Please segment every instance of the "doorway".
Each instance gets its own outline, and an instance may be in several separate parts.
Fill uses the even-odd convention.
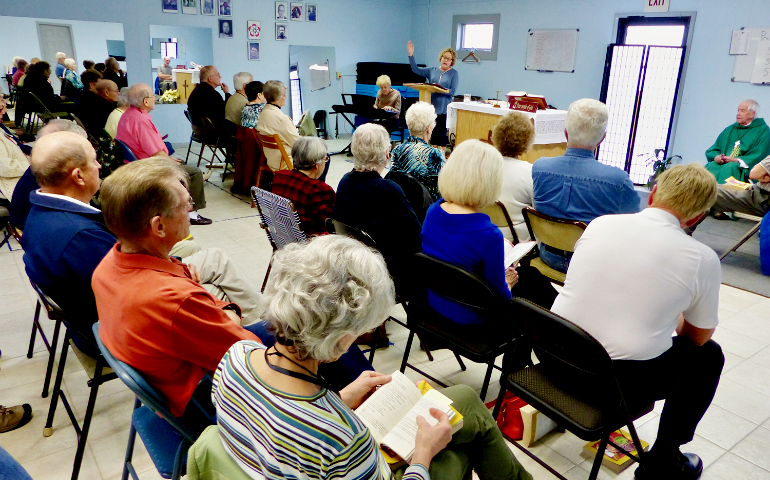
[[[617,41],[608,47],[600,100],[607,104],[609,112],[606,140],[599,146],[598,158],[601,162],[624,169],[635,184],[646,184],[653,171],[653,161],[670,157],[669,150],[676,113],[677,96],[684,71],[685,50],[688,39],[691,17],[631,17],[618,18]]]
[[[61,52],[65,53],[67,57],[75,59],[77,64],[77,58],[75,53],[72,33],[70,25],[43,23],[38,23],[38,32],[40,47],[40,51],[42,60],[48,62],[51,66],[51,72],[53,73],[57,64],[56,53]],[[55,75],[51,75],[50,79],[54,91],[59,91],[61,88],[60,80]]]

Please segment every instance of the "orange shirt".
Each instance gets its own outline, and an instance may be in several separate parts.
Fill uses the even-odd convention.
[[[192,280],[187,266],[175,259],[170,261],[144,254],[123,254],[118,242],[106,255],[94,272],[92,281],[100,322],[99,334],[104,344],[115,357],[137,369],[145,379],[166,397],[172,414],[181,417],[197,385],[205,374],[214,371],[222,357],[233,344],[244,339],[259,340],[256,336],[234,323],[223,310],[229,303],[218,300]]]

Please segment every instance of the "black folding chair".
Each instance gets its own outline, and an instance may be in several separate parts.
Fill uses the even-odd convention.
[[[446,385],[408,363],[413,338],[416,333],[433,350],[445,348],[452,351],[460,364],[462,370],[466,369],[460,357],[464,357],[474,362],[488,364],[480,395],[481,399],[485,399],[493,368],[502,369],[494,364],[499,355],[512,351],[515,341],[520,335],[518,329],[510,326],[514,320],[511,316],[508,302],[500,298],[484,279],[458,266],[422,253],[416,253],[413,260],[412,277],[416,290],[407,313],[407,323],[410,333],[401,366],[402,373],[408,366],[442,386]],[[431,308],[427,299],[427,289],[438,295],[471,309],[488,321],[489,325],[472,327],[458,324]]]
[[[37,286],[33,283],[33,287],[38,295],[40,302],[46,309],[50,318],[55,318],[65,325],[66,329],[52,396],[47,419],[43,433],[46,438],[53,434],[53,423],[59,398],[61,400],[76,432],[78,439],[78,444],[75,455],[71,479],[76,480],[78,478],[83,458],[98,391],[100,385],[110,380],[117,378],[116,374],[110,369],[102,356],[92,357],[76,348],[71,341],[71,330],[75,331],[81,338],[89,338],[71,325],[62,309]],[[91,389],[84,419],[82,425],[78,422],[74,412],[61,388],[68,351],[71,347],[89,377],[87,384]],[[97,345],[93,343],[93,351],[98,351]],[[51,346],[55,348],[55,342]]]
[[[633,421],[652,410],[653,405],[629,405],[620,390],[613,362],[603,346],[582,328],[559,316],[526,300],[515,298],[512,302],[525,337],[531,343],[540,362],[510,374],[500,381],[500,391],[493,415],[497,418],[506,390],[512,391],[545,415],[583,440],[590,441],[601,440],[588,480],[596,479],[608,443],[619,450],[625,450],[608,439],[611,433],[624,426],[628,426],[634,445],[641,446]],[[515,442],[511,443],[560,478],[565,479],[527,449]],[[641,463],[644,457],[643,449],[637,448],[638,456],[627,453],[633,460]]]

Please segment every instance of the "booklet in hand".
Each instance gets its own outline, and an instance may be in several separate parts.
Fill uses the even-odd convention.
[[[534,241],[520,242],[514,246],[508,239],[504,239],[504,268],[506,269],[517,264],[520,260],[532,250],[537,243]]]
[[[414,453],[417,428],[416,418],[419,414],[431,425],[435,425],[439,422],[430,413],[430,408],[436,408],[445,412],[449,418],[453,434],[462,427],[462,415],[451,407],[452,400],[431,387],[420,389],[399,371],[392,373],[392,381],[378,389],[360,406],[355,411],[359,418],[370,430],[373,437],[386,451],[390,450],[408,462]]]

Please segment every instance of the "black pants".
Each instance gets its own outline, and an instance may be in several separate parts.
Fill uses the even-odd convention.
[[[672,347],[660,356],[653,359],[641,361],[619,360],[614,362],[621,390],[631,410],[635,410],[658,400],[665,400],[663,411],[661,415],[655,449],[673,449],[692,440],[697,426],[711,403],[718,385],[724,362],[724,358],[721,347],[712,340],[699,347],[684,337],[674,337]]]
[[[438,115],[436,121],[436,125],[433,131],[430,141],[430,145],[441,146],[446,146],[448,142],[447,141],[447,130],[446,123],[447,117],[446,113]]]

